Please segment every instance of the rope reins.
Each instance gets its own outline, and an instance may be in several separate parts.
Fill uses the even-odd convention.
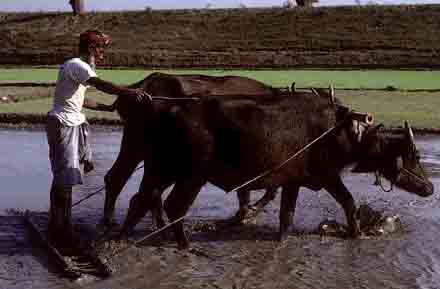
[[[379,171],[375,171],[375,175],[376,179],[374,183],[374,185],[380,186],[381,189],[385,192],[389,192],[393,190],[394,182],[390,180],[390,187],[388,190],[384,188],[382,184],[382,180],[381,175]],[[420,182],[424,184],[428,184],[428,182],[419,176],[415,174],[409,170],[405,168],[401,168],[398,173],[403,172],[404,172],[409,175],[416,179]]]
[[[99,193],[105,189],[105,185],[104,185],[99,188],[99,189],[92,193],[91,193],[85,197],[79,200],[72,205],[72,208],[76,206],[86,200],[90,198]],[[142,165],[138,167],[133,171],[133,173],[140,169],[144,167],[144,165]]]
[[[119,250],[118,250],[111,254],[103,260],[102,261],[101,259],[102,263],[106,264],[110,262],[113,258],[121,254],[127,250],[131,248],[157,234],[161,232],[175,224],[183,220],[188,215],[185,215],[169,223],[161,228],[154,231],[141,238],[140,239],[135,241],[128,246]]]
[[[308,144],[302,148],[294,154],[277,166],[266,171],[252,179],[238,186],[227,192],[228,193],[239,190],[240,189],[258,180],[259,179],[264,177],[281,168],[287,164],[290,161],[302,153],[306,150],[312,145],[321,139],[332,131],[340,125],[335,125],[326,131],[318,137]]]
[[[388,190],[384,188],[383,184],[382,183],[382,179],[381,175],[379,171],[375,171],[374,173],[375,175],[376,181],[375,179],[374,185],[379,186],[385,192],[389,192],[393,190],[393,185],[394,185],[392,181],[390,181],[390,188]]]

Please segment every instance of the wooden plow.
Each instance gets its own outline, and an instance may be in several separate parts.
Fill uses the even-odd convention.
[[[106,278],[110,276],[112,272],[112,270],[99,256],[98,252],[90,245],[84,245],[82,244],[72,250],[73,253],[65,254],[63,255],[50,241],[46,236],[47,234],[46,230],[47,222],[42,216],[35,216],[28,212],[24,213],[24,219],[26,224],[29,228],[31,233],[38,241],[41,246],[46,249],[49,257],[57,266],[63,275],[70,279],[78,279],[88,275],[100,278]]]

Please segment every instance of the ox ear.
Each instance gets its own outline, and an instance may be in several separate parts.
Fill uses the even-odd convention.
[[[367,130],[365,134],[365,138],[371,137],[372,136],[376,134],[377,134],[380,129],[381,128],[385,125],[382,124],[379,124]]]

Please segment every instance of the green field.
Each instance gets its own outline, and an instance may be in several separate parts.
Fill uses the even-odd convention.
[[[416,89],[440,89],[440,71],[317,71],[311,70],[289,71],[218,71],[214,70],[194,71],[182,70],[177,73],[200,73],[214,75],[222,75],[231,74],[248,76],[278,87],[289,86],[292,81],[296,82],[298,87],[327,87],[331,82],[335,87],[337,96],[346,104],[359,111],[373,113],[377,122],[381,122],[388,126],[402,126],[404,120],[409,120],[415,128],[440,128],[440,91],[405,91]],[[56,82],[56,69],[5,69],[0,71],[0,82]],[[8,104],[0,104],[0,113],[10,112],[15,113],[35,113],[44,114],[50,109],[51,97],[41,98],[43,92],[39,91],[39,98]],[[124,84],[132,83],[147,76],[152,71],[130,70],[101,70],[97,72],[105,79]],[[115,97],[90,90],[87,96],[105,103],[111,103]],[[116,113],[99,113],[87,111],[87,115],[108,118],[117,118]],[[376,90],[370,89],[382,89],[388,86],[392,86],[398,89],[394,91]],[[0,91],[9,91],[14,89],[0,87]],[[360,90],[344,90],[340,88],[351,88]],[[19,96],[30,98],[26,95],[21,95],[18,91]],[[24,94],[29,92],[20,92]]]
[[[390,86],[399,89],[440,89],[440,71],[400,71],[378,70],[337,70],[333,71],[317,70],[171,70],[159,70],[159,71],[185,74],[189,74],[193,73],[219,76],[226,75],[237,75],[250,77],[276,87],[289,86],[294,81],[300,87],[326,87],[331,83],[337,88],[370,89],[383,89]],[[57,69],[0,69],[0,83],[21,82],[35,82],[40,83],[55,82],[57,77]],[[98,70],[98,74],[103,78],[109,80],[122,84],[129,84],[137,81],[149,75],[154,70]]]

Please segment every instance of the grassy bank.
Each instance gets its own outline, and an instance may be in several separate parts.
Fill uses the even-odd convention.
[[[402,126],[404,120],[409,120],[415,128],[440,128],[440,93],[420,92],[410,92],[394,91],[390,92],[378,91],[346,91],[336,90],[336,95],[346,104],[358,111],[373,113],[377,122],[381,122],[388,126]],[[0,113],[33,114],[46,114],[50,107],[52,98],[42,98],[7,104],[0,104]],[[87,117],[92,117],[108,119],[118,119],[117,113],[86,111]],[[97,92],[90,92],[87,96],[105,103],[111,103],[114,98]]]
[[[212,75],[226,75],[231,74],[247,76],[277,87],[290,86],[291,82],[295,81],[298,87],[327,87],[331,82],[336,88],[336,96],[342,99],[344,103],[359,111],[373,113],[377,122],[381,122],[388,126],[402,126],[404,120],[409,120],[415,128],[440,128],[440,91],[431,92],[423,91],[407,91],[418,89],[440,89],[440,72],[436,71],[326,71],[311,70],[263,71],[238,70],[234,71],[212,70],[201,71],[187,70],[178,71],[178,73],[200,73]],[[37,88],[21,87],[0,87],[1,94],[8,94],[24,100],[16,103],[0,104],[0,113],[30,114],[45,115],[50,108],[52,100],[50,97],[53,93],[53,87],[41,87]],[[55,82],[57,69],[2,69],[0,73],[0,83],[13,82]],[[122,84],[131,83],[143,78],[152,71],[142,70],[102,70],[98,72],[103,78]],[[104,103],[112,103],[114,97],[103,94],[95,90],[89,90],[88,97]],[[87,111],[88,118],[108,119],[113,120],[118,119],[117,113]],[[379,90],[387,87],[394,87],[394,91]],[[347,88],[356,88],[360,90],[343,90]]]
[[[235,75],[246,76],[276,87],[290,86],[293,81],[300,87],[326,87],[331,83],[337,88],[368,89],[382,89],[388,87],[405,90],[412,89],[440,89],[440,71],[410,71],[388,70],[274,70],[157,70],[162,72],[166,72],[186,74],[204,74],[217,76],[230,75]],[[22,82],[47,83],[55,82],[57,77],[57,69],[0,69],[0,83]],[[108,70],[102,69],[97,72],[102,78],[122,84],[127,84],[135,82],[149,75],[154,70]]]

